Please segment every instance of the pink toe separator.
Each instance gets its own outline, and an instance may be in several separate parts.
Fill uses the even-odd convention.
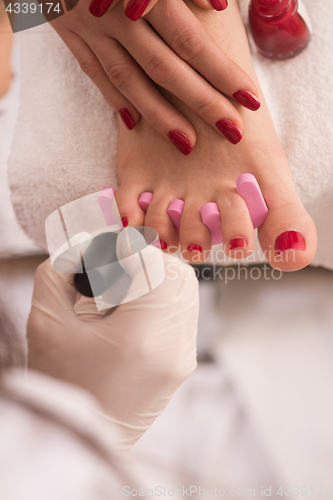
[[[255,229],[263,224],[268,214],[268,209],[264,199],[261,192],[258,182],[252,174],[241,174],[238,178],[236,184],[237,188],[237,192],[244,200],[246,204],[252,221],[253,227]]]
[[[255,229],[263,224],[268,214],[268,209],[261,192],[258,182],[252,174],[241,174],[237,180],[237,192],[244,200],[246,204],[252,221],[253,227]],[[207,226],[211,233],[213,245],[223,243],[220,213],[216,203],[207,203],[200,208],[203,223]]]
[[[109,187],[103,189],[103,191],[99,194],[98,199],[98,203],[104,218],[105,222],[107,226],[111,226],[117,224],[117,222],[112,212],[112,207],[114,196],[116,192],[116,189]]]
[[[200,208],[201,215],[203,223],[207,226],[211,234],[212,240],[212,245],[223,243],[222,231],[221,226],[221,218],[217,203],[211,202],[207,203]]]
[[[170,204],[167,213],[169,216],[178,232],[179,234],[180,228],[181,217],[182,215],[185,203],[183,200],[178,199],[174,199]]]
[[[238,178],[236,184],[237,188],[237,192],[244,200],[248,208],[254,229],[263,224],[268,214],[268,209],[261,192],[258,182],[252,174],[241,174]],[[216,203],[211,202],[202,206],[200,210],[203,223],[207,226],[211,233],[212,239],[212,245],[223,243],[220,212]],[[181,218],[185,204],[183,200],[178,199],[174,199],[170,204],[167,212],[178,232],[179,232]],[[138,202],[141,209],[146,213],[147,209],[153,198],[153,193],[145,192],[140,195]],[[108,196],[112,197],[111,202],[116,191],[112,188],[105,188],[113,191],[113,194],[108,193]],[[101,194],[99,198],[100,207],[105,217],[100,201]],[[108,209],[107,214],[112,216],[112,212]]]
[[[146,213],[149,205],[151,202],[153,198],[153,194],[149,192],[145,192],[141,194],[138,201],[138,204],[142,210]]]
[[[170,204],[167,213],[169,216],[178,232],[179,232],[180,228],[180,222],[184,206],[184,201],[179,199],[174,199]],[[139,198],[138,203],[141,209],[146,213],[147,209],[153,198],[153,194],[149,192],[143,192]]]

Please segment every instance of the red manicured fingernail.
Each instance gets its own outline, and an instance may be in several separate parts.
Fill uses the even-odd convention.
[[[220,11],[224,10],[226,9],[228,5],[228,1],[226,0],[208,0],[209,2],[215,10]]]
[[[125,12],[126,16],[133,21],[137,20],[141,17],[145,10],[149,2],[149,0],[131,0],[127,6],[126,5]]]
[[[219,120],[216,124],[216,125],[219,130],[227,139],[227,140],[233,144],[237,144],[242,138],[242,133],[238,127],[231,121],[226,119],[222,119],[224,120]]]
[[[286,231],[278,236],[275,243],[275,251],[279,254],[287,250],[293,249],[294,250],[305,250],[305,241],[303,237],[299,232],[295,231]]]
[[[122,224],[124,228],[128,226],[128,217],[125,216],[121,218]]]
[[[130,112],[126,108],[122,108],[118,111],[126,127],[130,130],[132,130],[136,125],[136,123]]]
[[[191,244],[187,247],[187,251],[190,252],[192,252],[197,251],[202,252],[202,247],[198,244]]]
[[[234,238],[236,239],[232,239],[229,243],[229,249],[232,250],[236,248],[245,247],[247,246],[247,241],[243,238]]]
[[[89,10],[92,15],[96,17],[100,17],[104,15],[106,13],[113,1],[114,0],[92,0],[92,1],[89,6]]]
[[[189,140],[185,135],[180,132],[176,130],[175,130],[168,132],[168,136],[171,142],[177,147],[179,151],[185,155],[186,155],[190,154],[193,149],[193,146]]]
[[[240,104],[249,109],[253,111],[255,111],[259,109],[261,104],[258,98],[250,92],[246,90],[239,90],[233,94],[233,96]]]

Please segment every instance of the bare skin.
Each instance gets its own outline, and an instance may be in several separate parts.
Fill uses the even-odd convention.
[[[9,88],[12,79],[12,75],[10,61],[11,52],[13,39],[13,35],[7,14],[6,13],[4,4],[0,4],[0,98],[5,95]]]
[[[202,24],[232,60],[238,63],[249,75],[257,85],[262,108],[253,112],[236,105],[244,123],[243,138],[237,146],[231,144],[170,94],[165,94],[170,101],[188,117],[196,130],[198,139],[195,148],[189,156],[184,157],[142,119],[134,131],[128,132],[122,124],[118,156],[118,173],[121,186],[115,195],[121,217],[127,217],[130,225],[146,225],[157,229],[160,238],[167,243],[169,251],[175,251],[180,241],[182,253],[189,261],[202,262],[206,259],[211,245],[211,235],[201,221],[200,208],[205,203],[216,202],[220,209],[225,252],[232,257],[240,258],[252,254],[254,240],[253,229],[246,205],[236,191],[236,179],[242,173],[252,173],[258,181],[270,212],[265,222],[258,230],[260,245],[272,267],[288,271],[300,269],[309,264],[315,255],[317,240],[314,223],[302,205],[294,186],[286,157],[276,135],[273,124],[252,64],[246,36],[236,0],[230,0],[228,9],[221,14],[214,11],[203,11],[193,4],[188,4]],[[296,231],[301,234],[305,242],[305,249],[288,250],[279,255],[275,250],[277,237],[287,231]],[[175,197],[185,201],[179,236],[167,214],[168,206]],[[152,192],[154,196],[146,215],[137,205],[140,194],[146,191]],[[230,240],[244,237],[247,245],[231,250],[229,246]],[[188,245],[199,245],[203,250],[187,251]]]

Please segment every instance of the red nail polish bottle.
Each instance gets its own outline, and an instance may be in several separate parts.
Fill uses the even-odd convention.
[[[295,56],[305,49],[310,40],[310,33],[304,20],[298,12],[298,0],[251,0],[249,8],[249,17],[250,27],[254,41],[262,55],[272,59],[286,59]]]

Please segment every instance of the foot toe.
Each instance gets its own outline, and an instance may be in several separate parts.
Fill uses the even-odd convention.
[[[212,242],[210,233],[207,227],[203,224],[200,212],[200,208],[205,202],[201,202],[196,199],[196,201],[186,200],[181,220],[180,232],[181,250],[183,257],[190,262],[198,264],[204,262],[208,258],[211,248]]]
[[[242,259],[247,257],[252,254],[254,243],[254,234],[252,222],[246,205],[243,199],[237,193],[235,188],[234,192],[230,192],[227,196],[225,193],[219,196],[217,200],[221,216],[221,220],[223,239],[224,250],[227,255],[236,259]]]
[[[158,192],[154,194],[153,199],[148,208],[145,219],[145,225],[154,228],[157,232],[159,237],[162,250],[166,250],[172,253],[178,249],[179,245],[179,235],[170,218],[167,213],[168,208],[172,200],[172,196],[163,196]]]
[[[297,196],[295,200],[279,206],[278,201],[273,207],[269,207],[269,213],[263,225],[258,230],[258,236],[261,247],[268,261],[273,268],[281,269],[283,271],[293,271],[301,269],[309,265],[315,256],[317,245],[317,240],[316,229],[313,221],[298,198]]]
[[[124,227],[128,225],[135,226],[144,226],[145,215],[143,211],[138,204],[138,200],[142,191],[137,187],[129,186],[125,184],[121,184],[123,185],[116,191],[115,198],[120,216],[122,220]]]

